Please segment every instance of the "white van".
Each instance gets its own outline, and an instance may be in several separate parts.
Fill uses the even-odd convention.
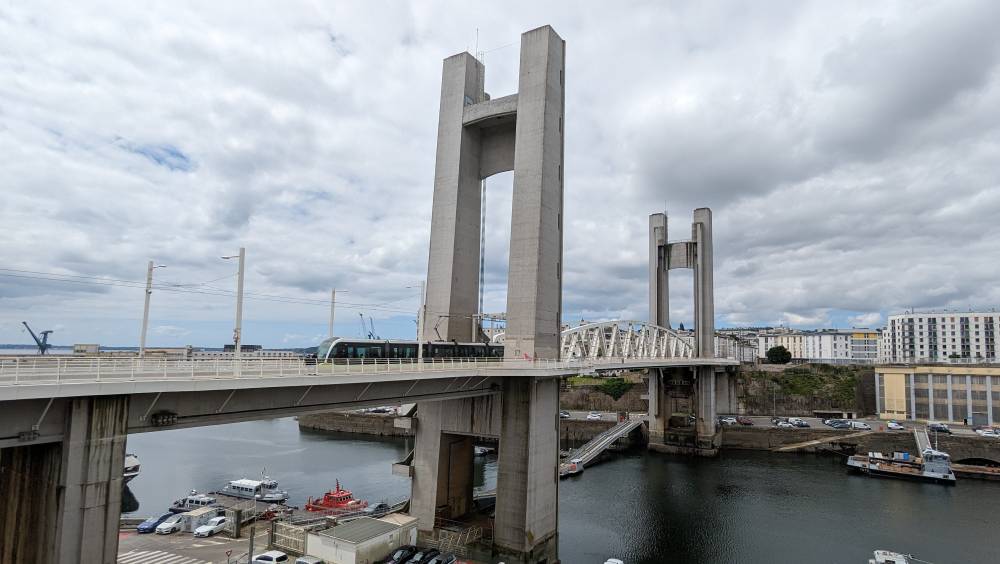
[[[872,429],[869,424],[862,421],[854,420],[849,420],[848,422],[850,429],[855,430],[870,430]]]

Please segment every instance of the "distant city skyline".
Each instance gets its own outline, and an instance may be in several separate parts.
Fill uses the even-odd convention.
[[[138,344],[143,302],[142,287],[98,280],[143,282],[148,259],[164,265],[153,279],[186,292],[153,289],[148,346],[220,346],[232,340],[234,265],[219,258],[247,247],[247,279],[243,342],[270,346],[313,346],[327,335],[329,290],[341,288],[344,304],[337,312],[337,334],[360,334],[359,311],[372,316],[382,337],[414,335],[419,283],[426,273],[441,60],[464,49],[485,53],[487,91],[496,98],[517,90],[514,40],[523,30],[550,23],[567,42],[563,321],[647,318],[646,232],[649,213],[668,211],[671,239],[685,238],[695,206],[714,209],[716,326],[880,327],[890,314],[912,308],[987,309],[1000,305],[996,217],[1000,217],[1000,171],[995,164],[1000,138],[1000,3],[988,2],[898,4],[797,2],[747,7],[740,4],[560,5],[514,2],[470,8],[419,5],[397,10],[371,5],[291,3],[245,10],[221,5],[170,3],[169,8],[123,5],[99,12],[74,2],[55,8],[22,3],[0,7],[0,167],[2,174],[0,269],[0,343],[32,343],[19,322],[54,331],[52,343]],[[486,181],[485,310],[504,311],[512,179],[508,172]],[[671,273],[671,320],[690,326],[692,316],[689,275]],[[76,282],[45,280],[24,271],[76,277]]]

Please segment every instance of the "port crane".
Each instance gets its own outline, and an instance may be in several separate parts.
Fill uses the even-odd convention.
[[[41,339],[34,332],[26,322],[22,320],[22,323],[31,335],[36,343],[40,355],[46,354],[46,351],[53,346],[47,343],[48,337],[53,331],[51,330],[40,331]]]
[[[373,319],[369,315],[369,321],[370,327],[366,325],[364,313],[359,313],[362,329],[362,335],[367,334],[367,338],[376,340],[380,337],[376,334]]]

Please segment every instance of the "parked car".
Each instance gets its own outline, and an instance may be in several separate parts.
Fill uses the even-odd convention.
[[[974,432],[983,437],[990,438],[1000,438],[1000,433],[995,430],[991,428],[986,429],[978,429]]]
[[[828,425],[834,429],[839,429],[841,430],[846,429],[850,429],[851,425],[847,421],[839,420],[834,420]]]
[[[367,514],[383,513],[389,510],[390,506],[385,502],[381,502],[367,507],[362,511]]]
[[[725,417],[720,417],[719,420],[720,424],[728,426],[737,424],[737,418],[730,416]]]
[[[325,561],[319,558],[314,557],[310,556],[302,556],[295,559],[295,564],[325,564]]]
[[[790,421],[795,427],[800,428],[807,428],[812,426],[807,422],[801,419],[796,418],[796,420],[794,421]]]
[[[586,417],[587,420],[598,420],[602,419],[602,415],[599,412],[591,411]]]
[[[440,554],[431,559],[428,564],[454,564],[457,562],[457,558],[451,554]]]
[[[794,428],[793,424],[787,421],[778,421],[775,426],[778,428]]]
[[[414,555],[417,551],[417,548],[411,545],[406,545],[398,548],[380,562],[380,564],[402,564],[408,561],[410,557]]]
[[[569,418],[572,416],[569,412],[565,410],[561,410],[559,413],[560,418]]]
[[[197,537],[208,537],[214,534],[222,531],[225,527],[226,521],[226,517],[214,517],[205,524],[196,528],[193,534]]]
[[[790,417],[786,420],[791,424],[795,425],[799,422],[803,422],[805,421],[798,417]]]
[[[137,526],[137,532],[141,534],[150,533],[154,533],[159,525],[176,514],[168,512],[151,518],[144,521]]]
[[[431,548],[429,549],[422,549],[407,560],[407,564],[426,564],[441,552],[437,549]]]
[[[891,420],[887,422],[887,428],[890,430],[905,430],[904,426],[895,421]]]
[[[751,418],[750,418],[746,416],[738,416],[737,415],[736,420],[739,425],[750,426],[754,424]]]
[[[268,564],[289,562],[287,554],[280,551],[274,550],[255,555],[251,561],[251,564]]]
[[[777,425],[778,423],[783,421],[786,422],[788,421],[788,418],[782,417],[772,417],[770,421],[773,425]]]
[[[946,424],[935,422],[930,422],[927,426],[927,430],[940,433],[953,434]]]
[[[842,423],[846,424],[846,421],[842,419],[838,419],[832,418],[830,419],[825,419],[822,421],[825,425],[833,427],[838,423]]]
[[[849,428],[856,430],[870,430],[872,429],[869,424],[862,421],[853,420],[849,422]]]
[[[181,529],[182,514],[174,514],[174,515],[160,523],[155,529],[156,534],[170,534]]]

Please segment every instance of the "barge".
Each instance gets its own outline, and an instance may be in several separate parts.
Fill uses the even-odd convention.
[[[849,457],[847,463],[849,470],[859,472],[871,476],[904,479],[951,485],[955,485],[956,478],[950,464],[950,456],[946,453],[930,448],[925,448],[921,457],[915,458],[904,452],[894,452],[891,457],[878,452],[869,452],[867,456],[863,455],[854,455]]]

